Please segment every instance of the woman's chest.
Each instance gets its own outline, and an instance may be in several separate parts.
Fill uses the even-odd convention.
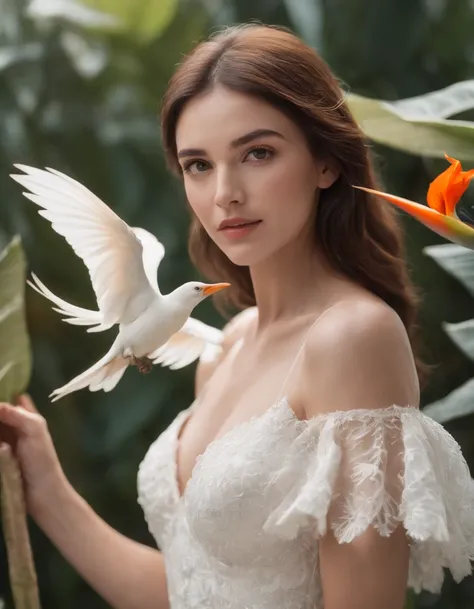
[[[274,352],[265,354],[240,351],[236,356],[227,359],[211,379],[199,400],[199,405],[179,430],[177,446],[177,477],[180,495],[183,495],[190,479],[197,460],[207,449],[209,445],[220,440],[233,429],[263,415],[271,406],[283,398],[285,380],[289,371],[288,363]],[[300,409],[296,406],[294,413],[298,418],[304,418]]]
[[[259,547],[270,546],[276,541],[263,534],[263,525],[271,511],[295,482],[295,472],[282,470],[282,456],[291,451],[306,422],[297,419],[286,401],[282,399],[263,413],[233,427],[221,437],[210,442],[193,467],[184,494],[179,493],[176,475],[176,460],[179,430],[193,410],[182,412],[166,431],[162,433],[150,449],[140,467],[138,480],[139,498],[151,531],[160,546],[165,542],[167,532],[172,536],[183,517],[197,539],[209,552],[223,560],[242,558],[257,543]]]

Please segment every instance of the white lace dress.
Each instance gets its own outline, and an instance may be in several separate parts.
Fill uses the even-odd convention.
[[[178,432],[195,406],[181,412],[150,448],[138,471],[138,496],[149,527],[165,559],[171,609],[323,609],[318,560],[318,539],[331,527],[340,543],[349,542],[372,525],[385,537],[402,521],[412,540],[408,585],[415,590],[439,591],[443,580],[443,567],[449,568],[457,581],[471,573],[471,560],[474,556],[474,484],[457,442],[444,428],[414,408],[394,406],[376,410],[337,411],[305,420],[298,419],[285,398],[264,413],[235,427],[211,443],[197,461],[184,495],[180,497],[177,485],[176,452]]]

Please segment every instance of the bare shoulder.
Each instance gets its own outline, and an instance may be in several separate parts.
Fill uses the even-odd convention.
[[[256,322],[258,315],[258,311],[257,307],[250,307],[235,315],[223,328],[223,336],[222,347],[217,356],[211,360],[200,360],[197,365],[195,379],[195,393],[197,396],[207,381],[218,367],[234,344],[245,335],[251,325]]]
[[[406,330],[398,314],[383,301],[369,294],[361,293],[339,303],[331,308],[311,330],[305,346],[301,374],[301,397],[305,413],[309,417],[323,412],[361,408],[379,408],[396,404],[403,406],[419,404],[419,388],[414,357]]]
[[[390,344],[394,343],[399,347],[409,347],[409,342],[406,330],[398,314],[388,305],[383,301],[370,295],[359,295],[344,300],[333,305],[313,327],[309,333],[305,348],[305,354],[307,358],[317,357],[322,348],[327,348],[339,350],[343,347],[343,353],[348,353],[356,349],[360,349],[364,346],[369,347],[368,352],[373,352],[373,348],[380,348],[385,352]]]

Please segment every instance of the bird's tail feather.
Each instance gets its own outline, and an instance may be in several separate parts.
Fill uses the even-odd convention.
[[[110,363],[105,365],[100,371],[98,371],[89,385],[89,391],[97,391],[102,390],[105,392],[111,391],[118,384],[129,364],[129,360],[117,355]]]
[[[107,325],[102,323],[103,317],[101,311],[95,311],[76,306],[62,299],[56,295],[32,272],[32,281],[27,280],[27,282],[34,290],[57,306],[51,308],[63,316],[63,321],[72,325],[93,326],[87,329],[87,332],[96,332],[103,331],[110,328],[111,324]]]
[[[123,375],[129,364],[129,359],[124,357],[118,353],[114,344],[107,354],[102,357],[98,362],[63,386],[53,391],[50,395],[52,403],[72,392],[88,387],[91,391],[96,391],[100,390],[109,391],[115,387]]]

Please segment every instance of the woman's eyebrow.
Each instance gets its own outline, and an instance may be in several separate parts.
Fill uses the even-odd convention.
[[[262,129],[257,129],[250,132],[237,138],[230,143],[230,148],[234,149],[246,144],[247,144],[256,139],[265,136],[271,136],[278,137],[282,139],[285,139],[282,134],[274,130],[261,128]],[[205,150],[200,148],[187,148],[179,151],[177,156],[180,158],[191,156],[204,156],[207,154]]]

